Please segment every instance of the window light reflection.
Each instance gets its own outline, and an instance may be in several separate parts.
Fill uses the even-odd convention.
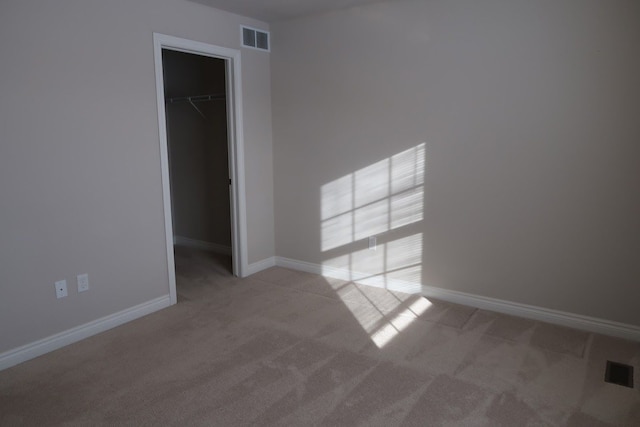
[[[414,294],[421,293],[423,242],[423,233],[409,233],[407,226],[422,221],[424,216],[424,191],[426,144],[422,143],[412,148],[358,170],[326,184],[321,189],[321,250],[328,255],[323,264],[323,274],[368,285]],[[432,306],[426,298],[413,296],[411,304],[407,307],[405,302],[388,291],[383,307],[374,299],[362,298],[356,303],[346,294],[340,296],[353,315],[378,347],[382,348]],[[369,249],[365,243],[370,236],[376,236],[378,240],[376,251]]]

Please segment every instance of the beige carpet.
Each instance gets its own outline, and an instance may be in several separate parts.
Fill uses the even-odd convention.
[[[310,426],[314,425],[367,426],[640,426],[640,390],[603,382],[606,359],[640,366],[640,344],[379,289],[279,268],[270,269],[244,280],[234,279],[228,272],[228,260],[200,251],[177,248],[179,303],[167,309],[12,368],[0,372],[0,425],[48,426],[63,425],[203,425],[212,426],[257,425]]]

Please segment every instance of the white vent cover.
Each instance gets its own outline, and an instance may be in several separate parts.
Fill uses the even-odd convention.
[[[269,32],[248,27],[241,26],[241,34],[242,46],[265,51],[270,51]]]

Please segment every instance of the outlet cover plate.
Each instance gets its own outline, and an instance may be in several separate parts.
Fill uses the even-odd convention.
[[[89,285],[88,274],[80,274],[78,275],[77,276],[77,286],[78,292],[82,292],[90,290],[89,289]]]
[[[56,295],[58,299],[63,298],[68,296],[67,288],[67,284],[66,280],[61,280],[56,282],[55,283]]]

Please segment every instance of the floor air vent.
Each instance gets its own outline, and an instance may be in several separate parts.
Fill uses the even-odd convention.
[[[265,31],[255,29],[249,27],[241,26],[241,30],[242,46],[256,49],[266,51],[270,51],[269,33]]]
[[[633,367],[628,365],[610,361],[607,361],[606,367],[605,380],[607,382],[627,387],[633,388]]]

